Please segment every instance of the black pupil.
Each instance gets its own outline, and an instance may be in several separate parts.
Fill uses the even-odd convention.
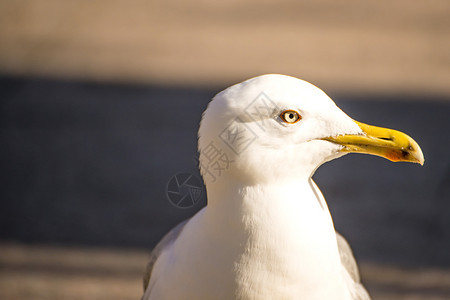
[[[292,113],[290,113],[289,116],[290,119],[293,119],[294,118],[294,114]]]

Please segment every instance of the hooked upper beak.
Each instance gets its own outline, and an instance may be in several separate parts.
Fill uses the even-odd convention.
[[[424,161],[424,157],[420,147],[411,137],[399,131],[369,125],[355,121],[356,124],[362,129],[363,133],[355,135],[351,134],[324,138],[326,140],[343,146],[341,152],[350,152],[370,154],[380,156],[395,162],[400,161],[418,163],[423,165]]]

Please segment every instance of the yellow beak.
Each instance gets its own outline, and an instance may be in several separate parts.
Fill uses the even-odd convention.
[[[323,139],[343,146],[342,152],[353,152],[370,154],[380,156],[395,162],[400,161],[418,163],[423,165],[424,161],[424,156],[418,144],[409,136],[399,131],[369,125],[355,121],[358,126],[362,129],[363,134],[357,135],[344,135],[325,138]]]

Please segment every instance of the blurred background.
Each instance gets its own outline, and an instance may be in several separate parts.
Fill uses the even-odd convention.
[[[194,214],[207,203],[204,195],[193,206],[182,208],[171,205],[167,196],[168,182],[181,171],[199,177],[196,160],[196,136],[202,112],[213,95],[230,85],[263,73],[281,73],[305,79],[322,88],[350,116],[362,122],[398,129],[411,135],[420,144],[425,155],[425,166],[397,163],[370,156],[350,155],[322,166],[314,177],[327,199],[337,229],[347,237],[361,266],[362,278],[375,299],[450,299],[450,50],[450,3],[446,0],[416,1],[247,0],[239,1],[86,0],[70,1],[44,0],[0,1],[0,253],[0,299],[138,299],[142,294],[141,278],[151,248],[172,226]]]

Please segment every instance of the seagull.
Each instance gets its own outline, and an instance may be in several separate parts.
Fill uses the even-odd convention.
[[[352,152],[376,155],[395,161],[402,161],[423,164],[424,158],[420,147],[412,138],[401,132],[357,122],[344,113],[322,90],[303,80],[284,75],[270,74],[255,77],[225,89],[214,97],[203,114],[198,135],[199,166],[206,187],[207,205],[191,218],[183,222],[170,231],[153,250],[144,277],[144,300],[217,299],[371,299],[361,283],[356,262],[349,244],[335,229],[327,204],[321,192],[312,179],[315,170],[324,163]]]

